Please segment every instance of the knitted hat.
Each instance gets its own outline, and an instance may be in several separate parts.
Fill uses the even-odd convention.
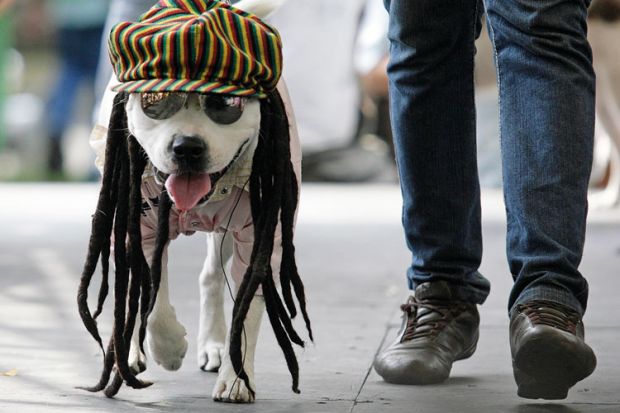
[[[282,59],[281,40],[277,31],[262,21],[256,16],[219,1],[211,0],[162,0],[140,18],[138,22],[121,22],[112,29],[109,40],[110,57],[117,77],[122,84],[114,87],[114,91],[143,92],[180,91],[262,97],[275,88],[281,73]]]

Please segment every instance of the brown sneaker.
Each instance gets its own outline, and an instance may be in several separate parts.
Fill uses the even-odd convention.
[[[401,307],[404,313],[402,326],[394,343],[379,354],[374,361],[374,367],[377,372],[386,382],[400,384],[430,384],[443,382],[448,378],[453,362],[470,357],[475,351],[479,334],[479,315],[475,304],[454,300],[448,283],[441,281],[421,284],[415,289],[415,296],[411,297]]]
[[[550,301],[535,300],[517,306],[516,310],[511,317],[510,326],[510,342],[514,375],[518,388],[518,396],[531,399],[563,399],[567,397],[568,389],[594,371],[596,364],[596,358],[593,351],[584,341],[584,327],[579,314],[570,308]]]

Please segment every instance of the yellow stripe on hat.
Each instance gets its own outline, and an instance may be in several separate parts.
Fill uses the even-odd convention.
[[[235,26],[232,23],[233,18],[229,15],[223,15],[222,19],[225,30],[228,36],[229,42],[232,42],[236,47],[231,48],[231,53],[230,64],[229,69],[231,77],[237,79],[240,77],[240,70],[241,66],[240,62],[241,58],[239,55],[239,51],[238,47],[240,42],[239,41]]]

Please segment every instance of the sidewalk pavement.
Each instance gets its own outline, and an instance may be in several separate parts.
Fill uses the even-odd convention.
[[[309,307],[315,333],[315,342],[299,352],[301,395],[290,392],[290,378],[268,323],[264,321],[256,361],[257,401],[252,405],[217,404],[209,397],[216,375],[197,369],[195,344],[198,315],[197,277],[201,266],[205,240],[199,234],[174,241],[170,253],[171,294],[178,316],[187,329],[190,346],[184,365],[179,372],[168,372],[152,364],[142,376],[156,384],[142,391],[124,387],[114,400],[75,389],[75,386],[95,384],[101,369],[101,356],[96,345],[82,326],[77,313],[75,295],[89,236],[89,220],[96,201],[97,185],[14,185],[0,184],[0,413],[94,412],[361,412],[592,413],[620,412],[620,362],[617,353],[620,325],[617,292],[620,287],[620,211],[592,211],[582,268],[591,285],[590,305],[586,315],[587,339],[597,353],[599,367],[591,377],[575,385],[566,400],[552,403],[517,398],[510,363],[506,306],[511,281],[505,261],[503,208],[500,192],[483,193],[483,229],[485,254],[481,270],[492,282],[492,293],[481,310],[481,340],[473,358],[455,364],[450,379],[442,385],[414,387],[384,384],[370,367],[377,350],[392,339],[399,324],[398,306],[407,295],[404,272],[409,259],[400,226],[400,192],[396,185],[304,185],[296,239],[299,267],[306,284]],[[110,301],[101,324],[104,335],[110,331]]]

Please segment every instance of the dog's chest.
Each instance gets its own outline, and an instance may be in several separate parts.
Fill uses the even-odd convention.
[[[208,232],[238,231],[252,224],[248,190],[233,184],[234,179],[218,182],[209,201],[187,211],[180,211],[173,207],[169,217],[170,239],[176,238],[179,234],[190,235],[197,231]],[[144,176],[142,183],[141,227],[143,237],[154,236],[158,223],[159,199],[163,186],[152,176]]]

